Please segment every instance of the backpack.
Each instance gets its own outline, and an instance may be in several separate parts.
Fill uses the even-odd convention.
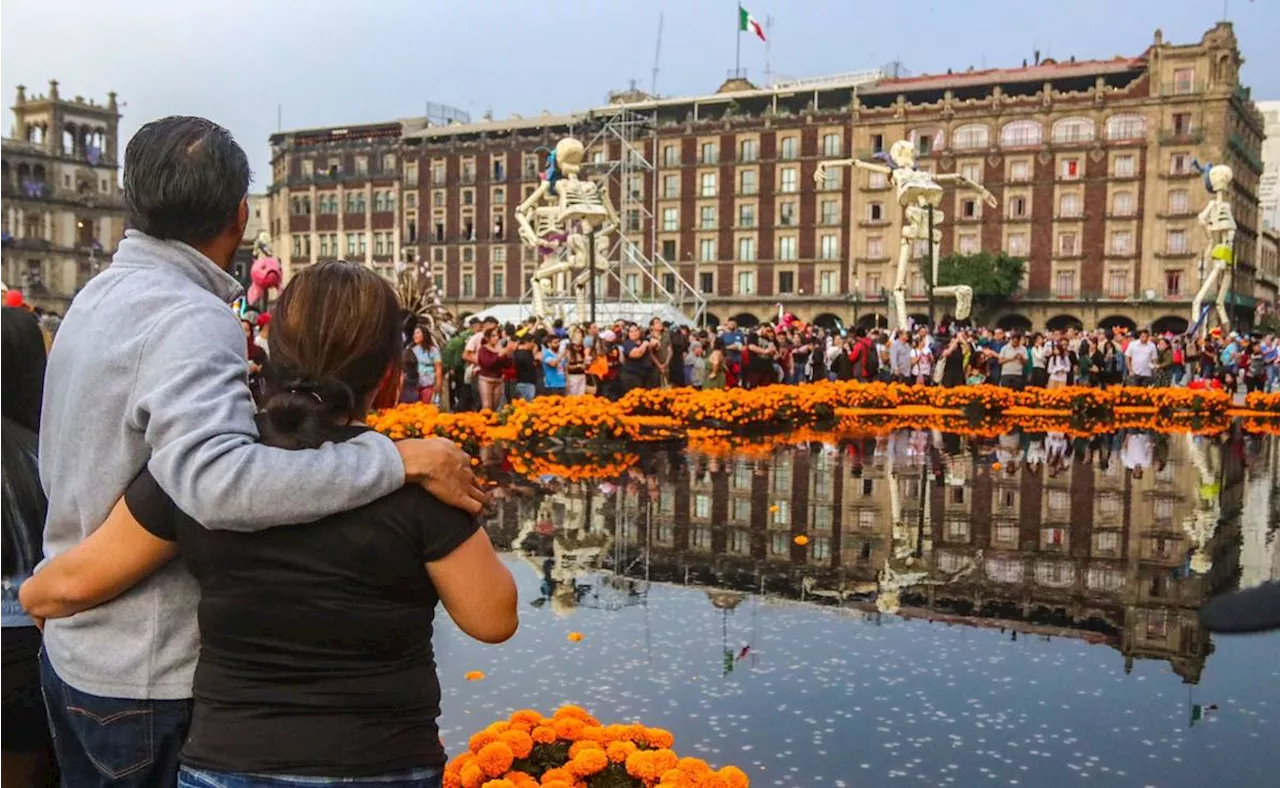
[[[864,379],[869,380],[875,380],[878,376],[880,368],[879,355],[878,348],[868,339],[865,343],[859,341],[859,345],[863,348],[862,370]]]

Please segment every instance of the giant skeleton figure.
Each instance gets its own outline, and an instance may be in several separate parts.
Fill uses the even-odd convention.
[[[619,227],[619,218],[605,188],[578,177],[583,163],[585,149],[581,141],[568,137],[560,140],[548,157],[547,169],[539,188],[519,205],[515,213],[521,240],[526,245],[539,251],[541,263],[532,276],[532,311],[538,317],[554,317],[548,313],[546,299],[549,294],[565,295],[571,290],[576,298],[578,320],[585,319],[587,312],[586,295],[592,274],[608,271],[609,236]],[[593,232],[595,241],[595,264],[592,272],[590,247]]]
[[[995,208],[997,199],[981,185],[962,175],[956,174],[933,175],[916,167],[914,147],[910,141],[901,140],[891,145],[888,155],[878,154],[886,163],[849,159],[820,162],[814,174],[815,181],[821,183],[825,180],[827,168],[848,166],[887,175],[894,186],[904,216],[893,296],[898,325],[902,329],[909,330],[905,299],[907,278],[913,241],[927,239],[932,247],[932,281],[937,283],[941,232],[937,227],[945,218],[939,208],[943,198],[943,184],[954,184],[978,192],[987,204]],[[933,288],[933,295],[956,298],[955,318],[963,320],[970,315],[974,292],[968,284]],[[933,213],[934,230],[930,238],[928,228],[930,208]]]
[[[1205,439],[1188,433],[1184,435],[1190,459],[1197,471],[1199,479],[1196,506],[1192,513],[1182,522],[1182,529],[1191,542],[1192,552],[1189,562],[1189,569],[1196,574],[1203,575],[1210,571],[1213,565],[1209,544],[1216,534],[1221,514],[1221,488],[1210,467],[1208,455],[1205,450]]]
[[[1233,248],[1236,225],[1227,193],[1233,179],[1232,169],[1225,165],[1201,165],[1194,163],[1204,176],[1205,187],[1213,196],[1197,218],[1208,240],[1202,264],[1210,267],[1201,287],[1193,300],[1190,322],[1193,333],[1198,325],[1203,333],[1208,327],[1207,313],[1202,315],[1203,302],[1217,288],[1215,305],[1220,326],[1224,332],[1229,329],[1229,315],[1225,303],[1231,285],[1234,265]]]

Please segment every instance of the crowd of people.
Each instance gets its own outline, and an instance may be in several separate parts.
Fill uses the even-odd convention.
[[[688,386],[699,390],[843,380],[948,386],[991,384],[1012,388],[1080,386],[1180,386],[1269,391],[1280,389],[1280,343],[1274,335],[1251,337],[1215,329],[1203,338],[1119,328],[1084,331],[1074,328],[1023,333],[943,322],[935,332],[924,326],[911,330],[856,327],[850,331],[807,325],[786,314],[778,323],[743,329],[731,320],[717,328],[697,328],[654,318],[646,325],[621,320],[603,327],[593,323],[570,325],[530,318],[518,325],[501,325],[492,317],[475,317],[439,351],[418,329],[406,351],[404,402],[431,401],[442,404],[438,382],[447,378],[451,405],[458,410],[497,408],[514,399],[529,399],[539,394],[596,394],[615,399],[631,389]]]

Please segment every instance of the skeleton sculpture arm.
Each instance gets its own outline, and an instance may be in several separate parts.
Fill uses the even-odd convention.
[[[855,159],[843,159],[819,162],[814,172],[814,182],[820,184],[824,182],[827,168],[837,168],[846,166],[887,175],[892,174],[892,168],[882,164]]]
[[[939,183],[953,183],[960,187],[978,192],[986,204],[991,207],[998,207],[998,200],[982,185],[963,175],[957,174],[942,174],[935,176],[935,181]]]
[[[515,215],[518,225],[518,233],[523,243],[528,246],[535,247],[541,245],[533,226],[532,221],[533,212],[544,199],[548,193],[550,187],[548,181],[543,181],[533,193],[516,208]]]

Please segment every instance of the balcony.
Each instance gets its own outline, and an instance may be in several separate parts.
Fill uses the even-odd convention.
[[[1194,98],[1205,91],[1206,86],[1204,81],[1176,81],[1162,86],[1161,91],[1161,97],[1177,97]]]
[[[1159,141],[1161,145],[1176,145],[1199,144],[1203,142],[1204,137],[1204,133],[1202,129],[1161,129],[1158,136]]]
[[[1184,250],[1159,250],[1154,253],[1154,256],[1159,259],[1186,259],[1196,257],[1196,252],[1188,249]]]
[[[1166,180],[1189,180],[1201,177],[1194,169],[1188,168],[1187,169],[1164,172],[1160,173],[1159,178]]]
[[[863,219],[858,222],[858,226],[861,228],[875,228],[888,226],[890,224],[890,220],[886,218],[881,218],[877,219]]]

